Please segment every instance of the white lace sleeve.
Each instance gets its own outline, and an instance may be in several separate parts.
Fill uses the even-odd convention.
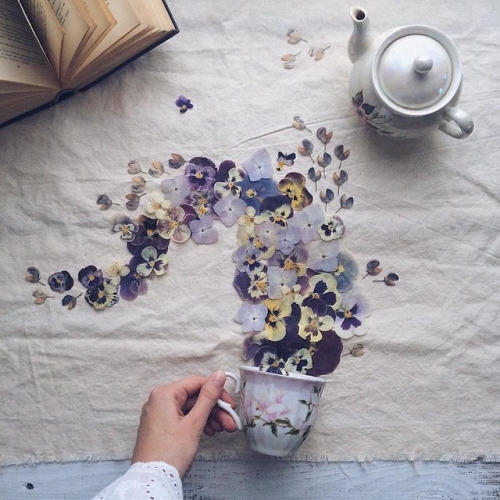
[[[125,474],[120,477],[95,496],[92,500],[164,500],[183,499],[182,483],[177,470],[173,467],[163,462],[155,462],[143,463],[139,462],[132,465]]]

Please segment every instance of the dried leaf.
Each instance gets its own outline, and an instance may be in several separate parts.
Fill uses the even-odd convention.
[[[168,163],[170,168],[178,169],[184,165],[185,164],[185,160],[181,155],[173,153],[171,156],[173,158],[169,159]]]
[[[158,161],[153,161],[151,166],[149,169],[149,173],[152,177],[157,178],[161,177],[164,173],[165,172],[164,167],[162,163]]]

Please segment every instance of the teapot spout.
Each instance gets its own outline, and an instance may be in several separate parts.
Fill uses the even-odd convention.
[[[371,33],[369,22],[366,11],[359,7],[351,7],[350,12],[351,18],[353,22],[353,31],[349,39],[348,46],[348,54],[350,59],[353,63],[366,53],[373,40]]]

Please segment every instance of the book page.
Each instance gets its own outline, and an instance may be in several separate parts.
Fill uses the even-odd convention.
[[[61,74],[61,57],[64,32],[49,4],[45,1],[39,2],[36,0],[19,0],[35,32],[37,37],[45,52],[51,64],[54,71],[60,80]]]
[[[106,0],[81,0],[97,27],[87,41],[79,57],[80,61],[83,61],[95,48],[104,38],[117,23],[105,1]]]
[[[54,88],[58,87],[57,79],[50,65],[30,27],[18,2],[11,0],[0,0],[0,81]]]
[[[38,0],[39,3],[45,2],[49,4],[53,11],[60,25],[64,31],[64,37],[61,56],[61,80],[63,81],[73,59],[78,56],[82,48],[96,27],[82,5],[78,0]]]

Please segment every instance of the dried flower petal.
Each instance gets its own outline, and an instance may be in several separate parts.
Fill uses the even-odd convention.
[[[97,197],[97,201],[96,202],[99,206],[100,210],[106,210],[110,208],[113,203],[109,196],[101,194]]]
[[[353,197],[346,198],[348,197],[345,194],[341,196],[340,202],[340,206],[339,210],[342,209],[351,209],[353,205],[354,201]]]
[[[316,137],[325,145],[330,142],[330,141],[332,137],[333,133],[331,130],[329,133],[325,127],[319,127],[316,133]]]
[[[141,164],[137,161],[135,160],[131,160],[128,164],[128,173],[131,174],[137,174],[143,172]]]
[[[31,283],[38,283],[42,285],[42,286],[46,286],[44,284],[40,282],[40,272],[37,268],[33,267],[28,267],[27,269],[27,273],[29,273],[25,276],[25,280]]]
[[[173,153],[171,156],[173,158],[169,159],[168,163],[170,168],[178,169],[182,167],[185,163],[185,160],[181,155]]]
[[[296,44],[300,42],[301,41],[307,42],[307,40],[303,39],[300,33],[295,29],[289,29],[287,33],[288,39],[288,43],[292,44]]]
[[[158,161],[153,161],[149,169],[149,173],[152,177],[157,178],[161,177],[164,173],[165,172],[164,167],[162,163]]]
[[[293,117],[292,126],[297,129],[300,130],[308,130],[310,131],[305,124],[304,120],[298,115],[297,115]]]
[[[35,298],[34,303],[38,305],[43,304],[46,300],[48,298],[53,298],[52,296],[48,296],[42,289],[35,289],[37,290],[33,291],[32,296]]]
[[[310,48],[308,52],[310,56],[314,58],[315,61],[321,60],[323,58],[325,51],[330,47],[328,46],[324,47],[318,46],[314,46]]]
[[[282,56],[281,60],[284,61],[283,66],[287,69],[291,69],[295,67],[296,61],[296,57],[301,53],[299,52],[300,53],[294,54],[288,53]]]
[[[367,263],[366,268],[366,274],[363,278],[363,279],[367,276],[375,276],[379,274],[382,270],[380,266],[380,261],[376,259],[372,259]]]
[[[312,153],[314,149],[314,145],[313,144],[310,140],[306,139],[305,138],[302,142],[302,146],[299,146],[298,149],[299,153],[304,156],[311,156]]]

